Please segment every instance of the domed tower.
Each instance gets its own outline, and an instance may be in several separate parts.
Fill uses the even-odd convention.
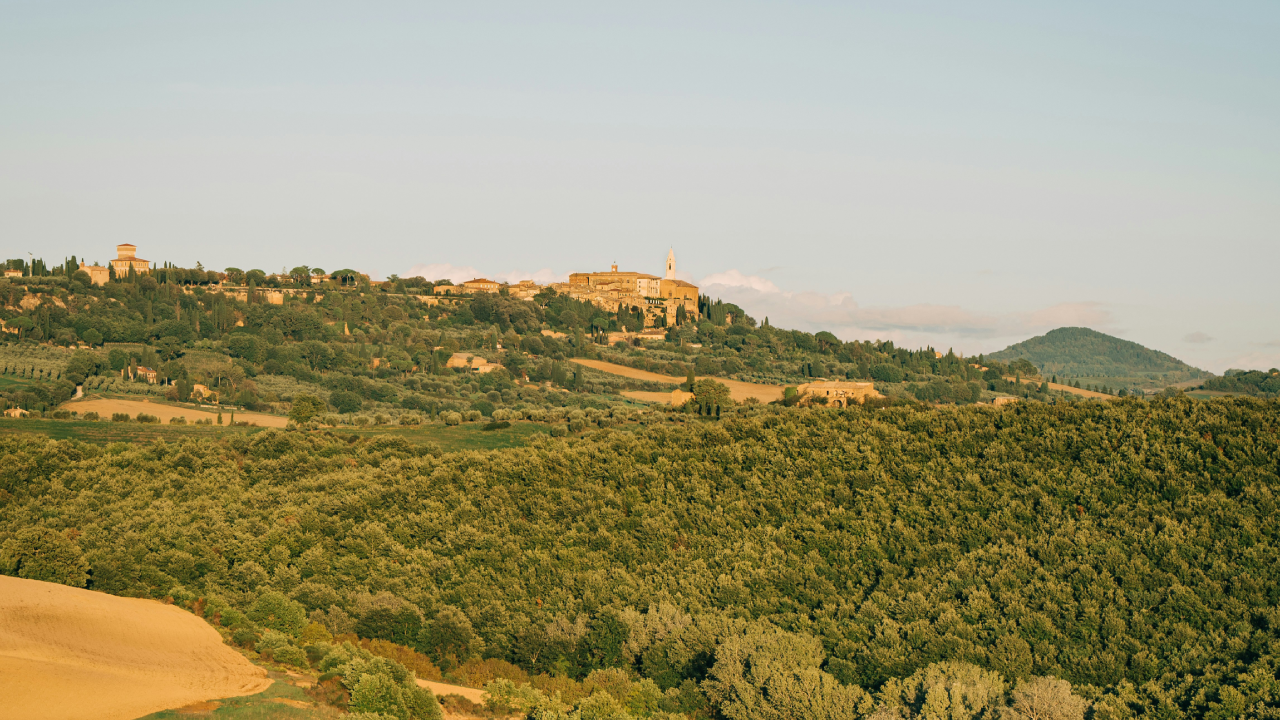
[[[666,264],[665,279],[671,280],[675,280],[675,258],[673,249],[669,249],[668,258],[667,256]]]

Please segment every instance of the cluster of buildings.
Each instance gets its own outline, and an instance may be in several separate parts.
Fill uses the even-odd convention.
[[[675,259],[673,250],[668,253],[664,277],[644,273],[619,270],[615,263],[609,271],[599,272],[571,273],[567,282],[552,283],[548,286],[558,293],[575,299],[589,302],[609,312],[617,312],[619,308],[636,308],[644,313],[646,327],[675,325],[682,308],[688,320],[697,320],[699,316],[698,302],[699,290],[697,285],[675,278]],[[530,299],[545,287],[528,280],[513,284],[505,284],[480,277],[454,286],[435,287],[436,294],[463,294],[481,292],[496,293],[504,289],[512,296]]]
[[[673,250],[668,253],[664,275],[660,277],[645,273],[619,270],[615,263],[608,271],[571,273],[567,282],[550,283],[550,287],[560,294],[591,303],[609,312],[617,312],[619,308],[634,309],[643,312],[646,327],[673,326],[682,312],[688,320],[699,320],[699,287],[675,277],[675,258]],[[105,285],[114,271],[115,277],[146,273],[152,269],[150,261],[137,257],[137,246],[126,243],[117,246],[117,258],[110,261],[108,267],[81,262],[79,269],[87,273],[94,284]],[[461,295],[484,292],[495,293],[505,290],[509,295],[523,299],[531,299],[546,287],[529,280],[509,284],[478,277],[458,285],[440,286],[433,289],[434,295]],[[283,300],[281,292],[277,290],[268,301],[279,305]],[[329,279],[325,274],[312,277],[313,284],[319,284]]]
[[[105,285],[109,280],[113,270],[116,277],[126,277],[131,270],[136,274],[148,273],[151,269],[151,262],[136,256],[136,246],[126,243],[117,245],[117,258],[110,261],[109,266],[91,265],[81,261],[78,269],[89,275],[91,281],[97,285]]]

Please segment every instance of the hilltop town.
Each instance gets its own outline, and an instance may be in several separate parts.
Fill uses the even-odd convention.
[[[667,258],[663,277],[632,271],[620,271],[615,263],[608,271],[571,273],[567,281],[541,285],[529,279],[514,283],[502,283],[483,278],[475,278],[455,285],[451,281],[426,278],[403,279],[393,275],[389,280],[379,284],[383,290],[418,291],[434,297],[422,297],[424,303],[435,304],[443,297],[485,293],[499,293],[530,300],[548,289],[574,299],[589,302],[607,312],[615,313],[624,310],[642,315],[645,328],[675,327],[685,322],[701,320],[699,287],[676,277],[675,253],[670,249]],[[186,270],[167,265],[159,267],[137,256],[137,246],[127,243],[116,246],[117,256],[105,265],[71,261],[48,272],[49,277],[65,274],[70,267],[84,273],[92,284],[102,286],[114,280],[151,274],[165,282],[223,290],[245,301],[250,289],[261,290],[263,301],[281,306],[286,295],[299,292],[312,292],[364,283],[373,286],[368,275],[351,270],[328,273],[319,268],[298,267],[288,272],[268,274],[260,270],[243,271],[237,268],[228,268],[224,271]],[[33,262],[29,268],[22,260],[9,260],[5,270],[5,278],[18,278],[43,275],[44,261]]]
[[[702,295],[696,285],[676,278],[675,251],[668,251],[662,276],[618,269],[571,273],[565,282],[505,284],[481,277],[460,282],[394,276],[378,282],[356,271],[301,266],[269,275],[261,270],[182,268],[141,258],[133,244],[122,244],[105,265],[69,259],[60,265],[10,260],[0,284],[0,329],[11,342],[0,347],[1,400],[10,415],[65,413],[137,416],[141,409],[118,404],[130,398],[206,405],[205,411],[235,410],[240,421],[284,425],[286,419],[344,425],[542,417],[563,422],[575,408],[594,421],[665,407],[716,415],[743,403],[843,406],[874,401],[953,404],[1070,401],[1121,396],[1144,383],[1202,382],[1202,372],[1155,357],[1135,373],[1115,365],[1101,381],[1060,372],[1099,364],[1075,363],[1042,376],[1036,364],[1016,355],[971,358],[930,348],[907,350],[887,341],[842,341],[830,333],[776,329],[734,305]],[[1272,392],[1270,375],[1262,375],[1205,392]],[[192,408],[172,412],[148,406],[144,415],[212,421]],[[1093,346],[1117,348],[1118,357],[1147,357],[1113,338]],[[1059,333],[1049,340],[1086,336]]]

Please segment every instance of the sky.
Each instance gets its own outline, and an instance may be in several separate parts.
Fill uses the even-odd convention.
[[[1280,3],[776,2],[586,3],[78,2],[0,1],[0,244],[6,257],[111,259],[116,243],[132,242],[145,259],[210,268],[352,267],[375,275],[556,280],[572,272],[620,268],[659,274],[672,247],[681,276],[773,325],[973,354],[992,351],[1063,325],[1084,325],[1156,348],[1209,371],[1280,364]]]

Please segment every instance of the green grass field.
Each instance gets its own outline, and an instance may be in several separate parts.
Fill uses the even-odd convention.
[[[0,391],[10,391],[25,386],[29,385],[33,381],[16,376],[4,375],[0,375]]]
[[[99,421],[0,418],[0,434],[31,433],[57,439],[72,439],[98,444],[160,440],[172,442],[191,437],[211,437],[230,433],[251,434],[263,431],[261,427],[235,427],[126,423]],[[481,423],[471,423],[450,427],[430,425],[415,428],[403,427],[340,427],[314,431],[362,437],[400,436],[411,443],[419,445],[433,444],[447,451],[497,449],[523,445],[535,434],[548,432],[549,425],[529,422],[519,422],[506,429],[483,431]]]

